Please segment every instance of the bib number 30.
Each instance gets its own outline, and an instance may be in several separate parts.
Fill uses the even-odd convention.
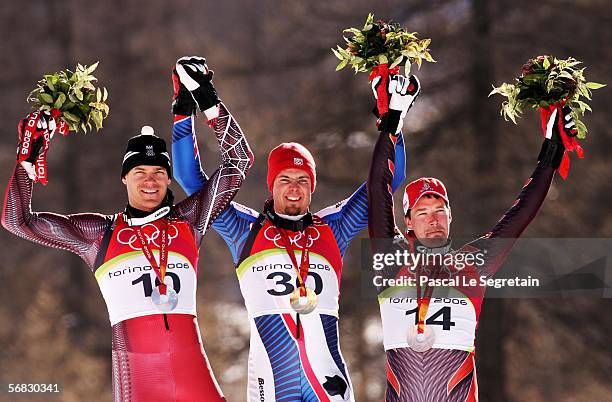
[[[282,296],[291,294],[300,285],[297,276],[295,279],[295,287],[292,283],[292,276],[285,272],[273,272],[265,278],[269,280],[275,280],[274,289],[266,290],[270,295],[277,296]],[[314,279],[315,285],[314,291],[317,295],[321,293],[323,289],[323,281],[320,275],[314,272],[308,272],[308,277],[312,277]]]

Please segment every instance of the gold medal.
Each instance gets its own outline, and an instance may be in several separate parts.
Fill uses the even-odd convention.
[[[408,335],[408,344],[411,349],[417,352],[424,352],[432,348],[435,341],[435,333],[433,329],[429,326],[425,326],[422,333],[418,333],[418,325],[415,325],[410,331]]]
[[[307,314],[311,312],[316,308],[317,304],[317,296],[315,292],[310,288],[306,288],[306,295],[304,296],[301,295],[301,288],[296,288],[290,295],[290,303],[292,308],[299,314]]]

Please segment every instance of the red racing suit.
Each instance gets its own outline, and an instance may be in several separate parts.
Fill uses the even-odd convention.
[[[140,248],[133,226],[128,226],[127,212],[109,216],[92,213],[65,215],[31,211],[32,182],[22,167],[17,165],[8,185],[2,213],[2,224],[9,231],[21,237],[46,246],[68,250],[80,256],[94,273],[108,308],[112,331],[113,382],[115,401],[220,401],[224,399],[212,373],[203,349],[196,318],[196,298],[198,249],[206,230],[221,211],[227,206],[238,190],[253,160],[252,154],[241,131],[224,105],[220,103],[220,113],[212,125],[220,145],[222,157],[221,165],[202,189],[171,208],[166,215],[156,216],[155,211],[142,219],[134,226],[139,226],[155,258],[159,260],[160,223],[165,220],[168,226],[168,263],[165,283],[171,282],[178,295],[178,306],[170,312],[163,314],[151,303],[151,293],[157,277]]]

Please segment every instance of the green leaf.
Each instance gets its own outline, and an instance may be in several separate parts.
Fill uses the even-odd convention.
[[[65,102],[60,109],[62,111],[73,109],[72,108],[76,105],[72,102],[68,101],[69,102]]]
[[[93,73],[95,71],[99,64],[99,61],[93,64],[85,69],[85,74],[89,75]]]
[[[348,29],[344,29],[343,32],[347,32],[352,33],[356,35],[361,34],[361,31],[355,28],[346,28]]]
[[[98,130],[103,127],[102,126],[103,117],[101,112],[97,110],[93,110],[91,113],[91,117],[94,123],[97,130]]]
[[[418,52],[413,50],[404,50],[400,52],[402,55],[408,58],[414,58],[418,56]]]
[[[64,103],[66,100],[66,95],[63,93],[59,93],[58,97],[55,101],[53,105],[54,108],[61,108]]]
[[[548,70],[549,69],[551,65],[548,57],[545,57],[543,62],[543,66],[545,70]]]
[[[102,101],[105,102],[106,102],[108,95],[107,89],[104,86],[103,88],[103,94]]]
[[[390,68],[392,68],[400,64],[402,61],[404,57],[405,56],[399,55],[401,56],[397,57],[389,67]]]
[[[54,101],[52,96],[46,93],[40,92],[37,97],[43,104],[53,104]]]
[[[380,64],[384,64],[388,63],[388,59],[385,54],[380,54],[378,57],[378,61]]]
[[[66,111],[65,111],[61,114],[70,122],[78,123],[80,122],[80,118],[73,114],[73,113]]]
[[[605,87],[606,87],[606,84],[602,84],[594,82],[587,82],[586,84],[587,88],[595,90],[598,89]]]
[[[338,71],[344,68],[348,63],[348,59],[344,59],[346,60],[342,60],[338,65],[337,64],[336,71]]]
[[[331,49],[334,54],[338,59],[343,60],[343,57],[336,49],[332,48]]]
[[[587,110],[592,111],[591,107],[586,103],[582,101],[578,100],[576,100],[572,102],[574,102],[580,110],[583,115],[584,113],[584,111]]]

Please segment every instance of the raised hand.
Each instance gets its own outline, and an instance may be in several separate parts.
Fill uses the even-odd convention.
[[[403,121],[408,111],[412,106],[420,93],[420,83],[417,77],[413,75],[406,77],[402,75],[391,75],[389,81],[388,87],[389,101],[389,111],[380,118],[378,125],[378,130],[394,134],[399,134],[403,126]],[[378,99],[378,93],[381,80],[377,76],[372,82],[372,90],[376,99]]]
[[[176,71],[180,81],[190,93],[200,111],[204,112],[209,120],[218,116],[218,109],[216,106],[221,102],[212,83],[213,71],[209,70],[206,64],[206,59],[195,56],[190,57],[183,57],[176,61]]]
[[[17,150],[17,160],[23,167],[31,180],[40,181],[45,185],[47,180],[46,163],[46,154],[50,140],[53,136],[57,128],[56,120],[49,111],[41,110],[30,113],[19,122],[18,128],[19,142]]]

